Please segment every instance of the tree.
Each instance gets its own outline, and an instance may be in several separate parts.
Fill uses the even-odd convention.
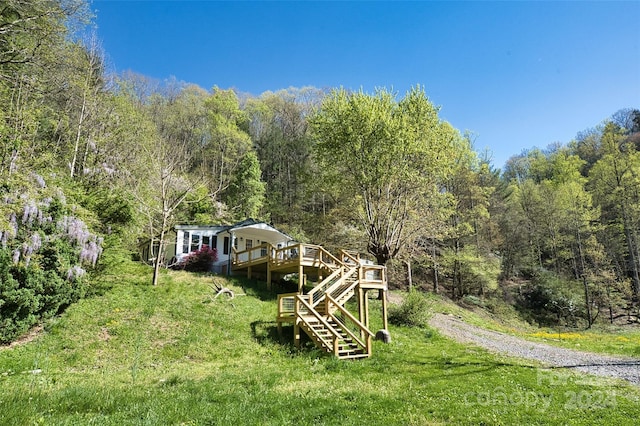
[[[206,133],[202,143],[202,154],[194,159],[194,164],[206,170],[209,191],[211,199],[215,202],[221,202],[220,198],[227,189],[234,175],[240,166],[244,157],[252,148],[251,140],[248,134],[241,127],[246,120],[246,114],[240,109],[238,97],[233,90],[224,90],[214,87],[212,93],[208,95],[204,103],[206,122]]]
[[[440,195],[438,182],[451,165],[454,142],[459,135],[451,126],[438,118],[438,109],[430,102],[421,88],[417,87],[410,90],[402,100],[396,102],[395,95],[385,90],[378,90],[373,96],[362,92],[350,93],[343,89],[335,91],[324,100],[318,113],[310,120],[317,143],[317,154],[323,168],[329,173],[324,177],[328,183],[339,183],[344,193],[352,194],[358,201],[359,205],[355,215],[368,235],[368,250],[382,266],[398,254],[407,241],[412,239],[423,224],[420,220],[420,212],[429,206],[429,200]]]
[[[52,47],[62,44],[66,30],[65,24],[69,25],[73,21],[84,23],[88,22],[89,16],[86,0],[5,0],[0,9],[0,79],[13,79],[25,64],[40,64]]]
[[[612,256],[626,259],[625,275],[631,278],[633,296],[637,301],[640,296],[640,221],[640,153],[636,149],[635,145],[623,129],[612,123],[608,123],[605,128],[601,142],[603,154],[591,171],[589,177],[590,185],[593,189],[594,198],[601,211],[600,221],[606,227],[607,235],[606,240],[613,251]]]
[[[201,152],[196,149],[200,140],[199,114],[191,114],[189,107],[193,92],[185,90],[175,96],[170,92],[152,96],[148,108],[149,120],[155,128],[150,129],[149,138],[139,145],[142,155],[142,163],[148,172],[147,178],[133,183],[134,192],[142,213],[147,219],[148,227],[148,236],[153,242],[158,241],[158,252],[155,257],[152,284],[157,286],[160,267],[164,262],[163,255],[167,244],[166,237],[173,224],[177,211],[189,196],[198,191],[201,186],[205,184],[204,175],[201,169],[193,170],[194,158]]]
[[[300,88],[291,88],[275,92],[265,92],[260,97],[247,100],[245,108],[248,117],[247,130],[253,140],[262,171],[262,179],[266,184],[266,208],[270,211],[272,220],[279,223],[293,226],[307,224],[315,222],[306,220],[307,214],[313,214],[314,209],[326,199],[316,193],[313,178],[316,166],[313,156],[313,142],[309,130],[308,118],[318,106],[324,93],[318,89],[310,87]]]
[[[453,298],[459,298],[473,291],[482,294],[488,289],[496,289],[500,266],[496,267],[497,259],[493,252],[492,244],[485,240],[485,235],[488,239],[491,233],[489,229],[491,220],[489,210],[490,201],[495,188],[492,180],[489,165],[480,161],[472,148],[470,135],[457,141],[455,161],[450,173],[443,181],[443,188],[449,195],[450,212],[447,231],[443,237],[445,245],[443,260],[453,281],[451,288]]]
[[[261,180],[260,164],[254,151],[249,151],[243,158],[238,168],[232,177],[224,198],[225,202],[229,208],[233,221],[237,221],[246,218],[257,218],[264,203],[265,185]]]
[[[68,49],[74,44],[65,39],[68,30],[65,26],[71,26],[71,21],[86,22],[88,18],[87,5],[84,0],[61,0],[57,1],[41,0],[6,0],[0,7],[0,102],[3,106],[0,112],[0,174],[8,175],[14,173],[19,167],[22,160],[28,163],[30,168],[43,166],[42,162],[51,160],[51,155],[44,155],[42,159],[40,153],[50,151],[55,142],[50,137],[52,123],[57,112],[52,100],[64,87],[57,82],[59,74],[70,75],[65,72],[60,74],[61,64],[65,62]]]

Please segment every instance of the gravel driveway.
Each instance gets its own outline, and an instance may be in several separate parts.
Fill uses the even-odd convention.
[[[435,314],[430,321],[430,325],[436,329],[442,334],[462,343],[471,343],[497,353],[541,362],[551,367],[558,367],[567,368],[595,375],[624,379],[635,385],[640,385],[640,359],[608,356],[555,347],[545,344],[528,341],[520,338],[470,325],[462,321],[453,315]]]

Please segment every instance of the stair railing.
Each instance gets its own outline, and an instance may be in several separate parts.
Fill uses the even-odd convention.
[[[322,301],[322,297],[328,289],[335,285],[338,281],[339,282],[344,272],[343,268],[339,268],[330,275],[323,280],[317,285],[307,293],[312,306],[315,306]]]
[[[367,354],[371,354],[371,342],[374,335],[372,332],[345,308],[338,303],[334,298],[327,294],[326,297],[328,308],[332,306],[336,308],[335,312],[341,312],[342,317],[336,316],[329,308],[328,311],[328,316],[338,323],[342,325],[341,329],[355,342],[365,350]],[[350,327],[345,323],[349,322],[353,325],[365,336],[364,340],[350,329]]]
[[[343,249],[341,249],[340,252],[340,258],[342,263],[345,264],[359,264],[360,262],[359,254],[354,254],[350,252]]]
[[[317,246],[317,255],[316,260],[319,266],[323,266],[327,269],[332,271],[338,268],[340,268],[345,264],[341,260],[336,257],[331,253],[321,246]]]
[[[325,294],[330,295],[336,300],[339,301],[347,293],[352,290],[358,285],[359,281],[359,269],[356,265],[350,269],[351,270],[346,271],[339,281],[336,282],[325,290]],[[349,279],[355,276],[355,278],[351,284],[347,287],[344,287],[345,283],[347,283]]]
[[[335,330],[335,328],[329,324],[325,318],[310,305],[303,295],[297,295],[295,301],[296,317],[301,320],[318,340],[328,349],[332,350],[335,356],[339,356],[339,343],[341,336],[339,332]],[[300,315],[304,308],[306,314],[312,316],[330,332],[331,336],[331,341],[328,341],[316,332],[313,332],[313,328],[304,315]]]

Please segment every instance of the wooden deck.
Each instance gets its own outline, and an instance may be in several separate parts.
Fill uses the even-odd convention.
[[[240,252],[232,250],[232,272],[246,272],[248,277],[263,275],[270,289],[274,274],[299,273],[299,287],[296,293],[278,294],[278,313],[276,319],[280,334],[284,323],[293,324],[295,345],[300,345],[300,330],[304,331],[317,346],[340,358],[361,358],[371,356],[371,340],[374,335],[369,329],[369,320],[368,291],[378,291],[382,304],[383,328],[387,330],[387,304],[386,297],[387,287],[386,270],[384,266],[366,264],[356,255],[342,250],[336,257],[321,246],[306,244],[298,244],[280,248],[265,244]],[[358,311],[356,316],[347,309],[346,303],[356,297]],[[305,293],[305,279],[308,275],[315,278],[316,285]]]
[[[337,258],[321,246],[308,244],[298,244],[280,248],[276,248],[267,243],[262,244],[248,250],[240,251],[232,250],[232,258],[231,265],[232,271],[246,271],[249,278],[255,273],[262,274],[266,273],[266,280],[269,287],[271,283],[271,274],[276,272],[282,274],[299,273],[304,276],[305,271],[312,272],[317,279],[324,277],[343,265],[354,265],[360,263],[360,258],[342,250]],[[371,289],[386,289],[386,283],[385,268],[378,265],[362,265],[363,269],[362,284]]]

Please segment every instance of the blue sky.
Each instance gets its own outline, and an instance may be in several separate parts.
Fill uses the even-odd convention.
[[[421,84],[432,101],[441,107],[440,116],[460,130],[474,132],[476,151],[491,150],[495,167],[501,167],[509,157],[534,146],[543,148],[554,142],[568,143],[580,131],[592,127],[622,107],[640,108],[640,1],[612,2],[301,2],[144,1],[94,0],[98,36],[115,71],[131,70],[158,79],[173,77],[209,89],[216,85],[258,95],[264,91],[303,86],[361,88],[370,93],[377,87],[391,88],[402,95],[414,85]]]

